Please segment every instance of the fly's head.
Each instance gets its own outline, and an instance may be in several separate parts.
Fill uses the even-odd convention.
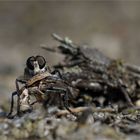
[[[29,75],[33,76],[39,73],[45,72],[47,70],[46,65],[46,61],[44,57],[42,56],[36,55],[38,56],[32,56],[27,59],[26,64],[26,68],[28,72]]]

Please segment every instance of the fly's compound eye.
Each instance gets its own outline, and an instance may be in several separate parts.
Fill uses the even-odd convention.
[[[42,56],[36,56],[36,61],[38,62],[39,66],[40,69],[44,68],[46,64],[46,61],[44,57]]]
[[[28,67],[30,70],[34,70],[34,64],[35,58],[36,57],[32,56],[28,58],[26,62],[27,69]]]

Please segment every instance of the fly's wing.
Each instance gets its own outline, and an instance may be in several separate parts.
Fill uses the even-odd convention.
[[[28,80],[26,84],[28,85],[26,86],[32,86],[33,84],[46,78],[52,76],[49,72],[45,71],[47,72],[40,73],[32,77]]]

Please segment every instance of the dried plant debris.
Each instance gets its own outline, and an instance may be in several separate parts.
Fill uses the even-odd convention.
[[[132,65],[125,63],[124,63],[120,60],[113,60],[107,57],[98,50],[93,48],[89,48],[84,46],[80,46],[75,44],[70,40],[68,38],[64,38],[64,39],[53,33],[53,37],[61,44],[53,51],[57,51],[63,53],[65,56],[64,62],[59,64],[55,66],[54,67],[60,70],[63,74],[63,78],[70,83],[76,88],[80,89],[80,95],[83,96],[89,97],[92,101],[92,103],[97,102],[98,102],[99,106],[103,106],[115,103],[120,102],[122,107],[126,106],[126,107],[130,106],[135,108],[135,106],[140,106],[138,105],[139,101],[139,94],[140,72],[140,68],[137,66]],[[44,48],[44,49],[49,50],[48,48]],[[97,103],[94,104],[97,105]]]
[[[8,119],[3,104],[0,108],[0,139],[18,139],[47,139],[51,140],[56,139],[56,140],[65,139],[69,140],[71,139],[82,140],[86,139],[125,140],[139,140],[140,138],[140,67],[122,62],[122,60],[114,60],[107,57],[98,50],[94,48],[90,48],[86,46],[78,45],[74,43],[68,38],[63,38],[53,33],[53,37],[59,44],[56,48],[50,48],[44,47],[42,48],[48,51],[62,53],[65,57],[62,62],[54,66],[54,72],[47,66],[44,57],[40,56],[32,56],[27,59],[25,71],[24,75],[16,79],[16,90],[12,95],[10,114],[8,114]],[[14,97],[17,96],[17,111],[14,116],[15,111],[14,104],[15,102]]]

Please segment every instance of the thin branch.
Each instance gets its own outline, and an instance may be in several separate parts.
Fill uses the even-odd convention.
[[[134,65],[128,63],[124,64],[124,65],[129,71],[140,74],[140,66],[138,66]]]
[[[70,108],[70,110],[74,113],[84,112],[85,111],[90,109],[92,112],[108,112],[112,113],[116,111],[115,110],[110,108],[98,108],[84,107],[78,107],[76,108]],[[69,114],[71,113],[67,110],[62,110],[58,112],[57,111],[56,116],[60,116],[58,117],[63,116],[64,116],[68,114]]]

